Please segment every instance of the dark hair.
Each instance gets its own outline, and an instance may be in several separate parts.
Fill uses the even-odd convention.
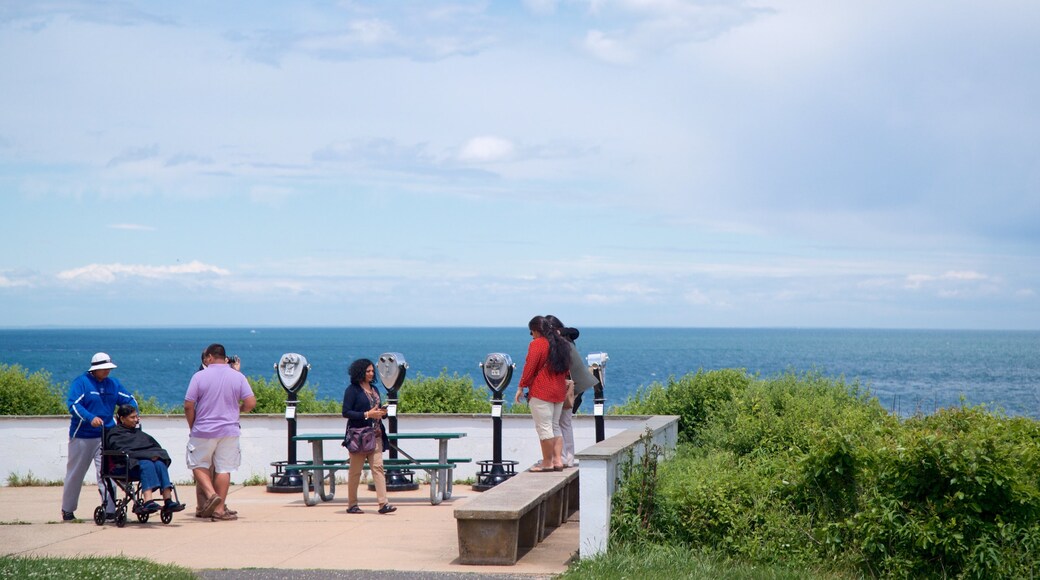
[[[218,343],[214,343],[209,345],[204,352],[204,355],[213,357],[223,361],[227,358],[225,349],[223,345]]]
[[[128,404],[120,404],[116,410],[116,414],[119,418],[123,418],[128,416],[132,414],[138,410],[133,406]]]
[[[560,335],[572,343],[579,337],[580,333],[578,329],[566,326],[558,318],[553,315],[546,315],[545,317],[553,327],[557,329]]]
[[[370,366],[375,367],[375,364],[370,360],[366,358],[361,358],[352,362],[348,370],[348,375],[352,384],[356,384],[360,385],[365,379],[367,368]]]
[[[558,332],[559,329],[550,321],[550,317],[540,316],[536,316],[529,321],[529,330],[538,332],[549,342],[549,365],[552,370],[557,373],[568,372],[570,365],[570,360],[569,347],[566,343],[564,338]],[[555,317],[551,317],[554,321],[559,322]]]

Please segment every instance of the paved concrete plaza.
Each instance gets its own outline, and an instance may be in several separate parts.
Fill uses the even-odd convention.
[[[377,515],[374,494],[363,484],[359,494],[363,515],[346,514],[346,484],[338,484],[336,500],[311,507],[304,506],[301,494],[268,493],[264,487],[232,487],[228,502],[239,514],[238,521],[216,522],[194,518],[194,487],[178,485],[179,498],[190,506],[176,515],[171,523],[163,526],[156,514],[144,525],[132,515],[124,528],[117,528],[113,521],[97,527],[91,517],[100,500],[95,486],[83,486],[77,516],[82,522],[62,524],[60,515],[61,487],[0,487],[0,553],[7,555],[73,556],[102,555],[142,556],[157,562],[177,564],[202,572],[205,578],[279,577],[292,578],[316,577],[306,570],[342,570],[322,577],[436,578],[504,575],[549,578],[564,571],[579,549],[578,513],[512,566],[469,566],[458,564],[458,543],[453,508],[476,494],[468,485],[455,485],[453,498],[433,507],[429,502],[429,488],[424,484],[416,491],[390,493],[390,501],[399,507],[397,513]],[[387,571],[353,576],[349,571]]]

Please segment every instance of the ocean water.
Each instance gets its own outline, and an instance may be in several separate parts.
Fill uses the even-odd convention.
[[[1013,414],[1040,418],[1040,332],[927,330],[584,328],[577,344],[581,353],[605,352],[609,355],[605,382],[608,405],[621,403],[641,386],[702,369],[740,368],[765,377],[789,371],[816,371],[867,387],[885,407],[905,415],[966,402],[988,404]],[[442,370],[472,377],[476,385],[484,385],[478,366],[489,352],[509,353],[517,367],[511,387],[516,387],[530,337],[524,326],[509,328],[197,328],[0,330],[0,363],[21,365],[31,371],[47,370],[56,382],[67,382],[85,370],[94,351],[108,352],[119,367],[114,373],[129,389],[167,404],[179,404],[206,344],[218,341],[243,359],[244,374],[274,378],[274,366],[284,352],[296,352],[306,356],[311,366],[307,382],[323,398],[339,399],[347,382],[346,373],[350,361],[363,356],[374,360],[383,352],[402,352],[409,365],[408,376],[437,376]]]

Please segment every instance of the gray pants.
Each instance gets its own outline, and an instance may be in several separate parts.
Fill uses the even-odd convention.
[[[100,449],[101,445],[101,438],[84,439],[78,438],[70,438],[68,446],[68,461],[62,497],[62,510],[68,512],[74,512],[77,508],[84,478],[90,463],[94,463],[96,480],[102,498],[108,497],[107,511],[112,513],[115,509],[113,499],[103,492],[100,473],[101,465]]]

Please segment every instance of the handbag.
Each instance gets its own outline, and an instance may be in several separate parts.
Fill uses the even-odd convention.
[[[376,447],[376,431],[372,426],[358,427],[351,427],[347,426],[346,435],[343,445],[347,448],[349,453],[362,454],[366,454],[374,452]]]
[[[563,403],[563,409],[573,409],[575,400],[575,384],[572,380],[567,380],[566,383],[567,386],[565,395],[565,399]]]

